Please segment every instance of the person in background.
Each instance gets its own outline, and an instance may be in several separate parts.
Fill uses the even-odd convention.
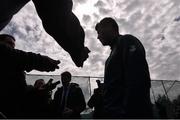
[[[104,117],[107,118],[152,118],[152,106],[150,98],[150,92],[151,82],[148,64],[146,58],[145,50],[142,44],[135,36],[128,34],[125,35],[119,34],[119,29],[118,25],[114,19],[110,17],[104,17],[100,22],[96,24],[95,28],[97,32],[99,41],[101,42],[103,46],[110,46],[111,52],[105,64],[104,83],[104,97],[103,95]]]
[[[103,116],[103,83],[100,82],[100,80],[96,80],[96,82],[98,86],[98,88],[94,89],[94,93],[89,100],[87,104],[90,108],[94,108],[93,117],[93,118],[97,119],[101,118],[102,120]]]
[[[27,90],[24,105],[25,117],[28,118],[39,118],[44,119],[51,118],[53,117],[52,104],[52,90],[56,88],[56,86],[61,82],[59,81],[52,83],[53,79],[50,79],[46,84],[44,80],[45,79],[39,79],[35,81],[34,86],[28,86],[29,88]]]
[[[62,87],[58,88],[56,92],[55,91],[54,99],[54,103],[56,107],[55,110],[56,108],[57,117],[62,118],[81,118],[80,113],[86,108],[86,104],[84,96],[82,91],[78,84],[74,83],[70,83],[71,81],[71,73],[67,71],[61,74]]]

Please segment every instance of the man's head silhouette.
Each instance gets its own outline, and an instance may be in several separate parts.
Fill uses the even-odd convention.
[[[65,73],[64,71],[61,75],[61,77],[62,85],[65,86],[69,85],[69,84],[71,80],[71,73],[67,71]]]

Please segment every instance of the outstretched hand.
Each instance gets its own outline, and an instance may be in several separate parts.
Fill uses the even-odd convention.
[[[59,83],[60,85],[60,81],[55,81],[57,82],[52,83],[53,79],[50,79],[43,87],[45,90],[50,91],[51,91],[56,88]]]
[[[58,63],[59,65],[60,61],[58,60],[54,60],[50,58],[49,59],[49,65],[46,66],[48,66],[46,70],[47,71],[55,71],[57,69],[59,69]],[[48,63],[47,62],[47,64],[48,64]]]
[[[41,71],[47,71],[45,72],[56,71],[54,70],[59,69],[58,63],[59,65],[60,61],[58,60],[51,59],[51,58],[47,56],[43,56],[43,59],[41,64],[42,64],[41,68],[40,66],[38,70]]]

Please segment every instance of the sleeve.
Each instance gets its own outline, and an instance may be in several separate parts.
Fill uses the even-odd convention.
[[[54,95],[54,98],[52,104],[53,107],[55,112],[57,112],[60,101],[61,102],[59,98],[59,90],[57,90]]]
[[[83,29],[78,19],[74,13],[72,11],[72,7],[73,3],[72,0],[55,0],[51,1],[33,0],[34,3],[38,14],[42,21],[44,29],[45,29],[48,34],[52,36],[63,49],[69,53],[71,57],[75,64],[79,67],[81,63],[80,64],[81,54],[84,48],[84,40],[85,34]]]
[[[123,99],[123,104],[124,110],[125,112],[129,112],[134,105],[134,103],[136,103],[139,98],[137,98],[140,94],[144,88],[145,87],[143,82],[145,82],[142,80],[147,78],[143,78],[144,70],[145,70],[143,66],[145,61],[144,61],[145,59],[142,53],[143,53],[136,42],[138,40],[134,37],[129,35],[126,35],[122,40],[122,49],[123,67],[123,78],[125,85],[125,91]]]
[[[77,89],[77,95],[76,100],[77,98],[76,102],[77,100],[76,109],[75,107],[74,112],[79,113],[80,113],[84,110],[86,109],[86,104],[84,96],[82,91],[81,88],[77,87],[79,88],[75,88]]]
[[[13,16],[15,14],[27,3],[31,0],[16,0],[18,1],[10,0],[1,0],[1,3],[0,12],[1,10],[0,15],[1,15],[0,20],[0,31],[9,23]]]
[[[37,70],[41,71],[45,71],[51,68],[52,67],[50,64],[49,58],[46,56],[42,56],[42,55],[29,52],[25,52],[20,50],[10,48],[10,47],[4,45],[0,45],[1,62],[2,60],[4,63],[8,63],[6,65],[7,68],[14,68],[18,70],[23,70],[30,71],[34,69]],[[49,66],[50,68],[48,68]]]

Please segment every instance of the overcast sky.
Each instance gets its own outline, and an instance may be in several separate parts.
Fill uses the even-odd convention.
[[[104,72],[104,63],[108,56],[110,51],[109,47],[103,47],[97,39],[97,35],[94,29],[95,24],[103,18],[109,16],[114,18],[117,22],[119,26],[119,32],[122,34],[132,34],[140,39],[144,46],[146,50],[146,54],[148,63],[150,68],[151,78],[154,79],[173,79],[180,80],[180,13],[180,0],[74,0],[73,12],[77,15],[85,31],[86,37],[85,41],[85,45],[88,46],[91,51],[88,59],[84,64],[84,68],[79,68],[75,66],[70,57],[68,53],[63,50],[43,29],[41,22],[36,13],[33,3],[29,2],[19,13],[14,16],[12,20],[9,24],[1,33],[8,33],[15,36],[16,40],[16,48],[27,51],[29,51],[44,54],[42,55],[47,55],[55,59],[59,59],[62,63],[59,65],[60,69],[50,73],[41,72],[33,71],[30,73],[45,74],[59,74],[66,70],[71,71],[73,75],[98,76],[96,77],[103,76]]]

